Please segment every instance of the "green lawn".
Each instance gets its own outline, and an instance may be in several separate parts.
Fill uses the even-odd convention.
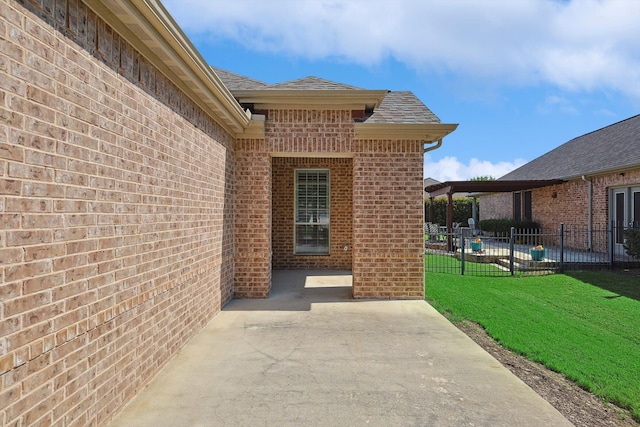
[[[629,273],[605,272],[578,272],[565,275],[514,277],[478,277],[428,272],[426,279],[426,299],[438,310],[448,315],[452,321],[472,320],[483,326],[491,336],[504,346],[565,375],[586,389],[621,407],[631,410],[635,419],[640,421],[640,278]]]
[[[461,261],[449,255],[429,254],[425,254],[425,264],[427,271],[444,272],[450,272],[452,273],[456,271],[460,272],[461,268]],[[500,268],[494,264],[486,263],[475,263],[467,260],[465,264],[465,275],[475,275],[488,276],[486,275],[499,276],[510,275],[510,272]]]

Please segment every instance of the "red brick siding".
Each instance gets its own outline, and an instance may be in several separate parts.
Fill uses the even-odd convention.
[[[138,390],[231,298],[233,285],[232,138],[82,4],[69,1],[70,20],[65,19],[66,2],[44,1],[41,9],[26,1],[42,18],[38,18],[14,1],[0,1],[0,199],[0,425],[101,425]],[[101,51],[94,58],[96,33]]]
[[[273,269],[351,269],[352,224],[352,159],[300,158],[274,158],[272,170],[273,183],[272,196],[273,211],[272,218],[272,227]],[[328,169],[330,173],[330,255],[306,256],[294,255],[294,207],[295,197],[294,193],[295,171],[299,168],[307,168]],[[349,247],[347,251],[342,248],[345,244]]]
[[[354,183],[353,276],[354,298],[364,298],[424,299],[424,256],[423,223],[423,147],[419,141],[367,141],[358,142],[358,152],[354,160]]]
[[[331,156],[335,153],[353,153],[354,121],[349,110],[269,110],[265,126],[266,139],[268,143],[268,148],[271,153],[309,153],[315,156],[322,152]]]
[[[271,159],[266,149],[265,140],[239,140],[236,147],[234,220],[235,224],[235,269],[234,292],[236,298],[266,298],[270,292],[271,281]]]
[[[559,224],[563,222],[567,226],[576,226],[582,228],[586,228],[588,223],[588,184],[581,180],[576,180],[559,185],[555,185],[532,190],[532,213],[534,221],[538,222],[544,228],[558,228]]]
[[[272,237],[271,230],[272,220],[271,191],[272,173],[272,153],[284,153],[315,157],[320,155],[333,156],[337,153],[348,155],[352,152],[354,128],[350,110],[321,110],[273,109],[266,111],[265,140],[238,140],[236,148],[236,184],[235,221],[236,225],[235,288],[236,297],[260,298],[268,296],[271,287],[272,253]]]
[[[588,229],[588,182],[578,179],[556,186],[535,190],[533,194],[534,217],[545,227],[557,228],[563,222],[567,228]],[[609,202],[610,190],[614,188],[640,186],[640,170],[626,172],[622,175],[618,173],[592,178],[593,189],[592,210],[593,229],[598,231],[594,234],[592,250],[606,252],[608,248],[608,242],[604,237],[602,231],[607,229],[611,220]],[[565,243],[569,246],[579,248],[587,248],[587,239],[583,236],[578,236],[574,241],[570,240]],[[557,194],[556,198],[550,197],[553,192]]]
[[[267,296],[270,284],[270,273],[266,264],[274,250],[273,266],[279,266],[281,255],[288,249],[281,249],[280,242],[282,225],[274,215],[281,207],[273,206],[274,219],[266,213],[270,202],[264,199],[262,191],[267,190],[268,180],[264,178],[271,176],[274,184],[280,186],[277,167],[267,174],[266,165],[270,155],[285,154],[308,158],[304,160],[274,160],[274,166],[281,162],[317,162],[311,157],[334,157],[338,155],[351,157],[353,184],[352,207],[352,251],[353,293],[356,298],[405,298],[420,299],[424,297],[423,232],[423,147],[421,141],[354,141],[354,123],[351,110],[267,110],[264,143],[257,141],[238,142],[237,158],[240,162],[245,153],[250,153],[259,166],[256,171],[244,171],[236,186],[251,188],[252,184],[243,180],[259,181],[260,194],[250,190],[237,194],[237,205],[246,206],[240,201],[253,197],[255,201],[251,206],[258,211],[253,214],[248,209],[237,217],[237,223],[254,230],[252,235],[260,244],[253,247],[251,258],[236,257],[236,295],[243,279],[238,279],[238,271],[245,271],[252,287],[244,296]],[[269,233],[271,219],[274,225],[274,238]],[[244,162],[237,169],[247,168],[252,162]],[[344,243],[332,237],[333,243],[340,246]],[[265,241],[274,242],[272,246],[264,247]],[[236,242],[240,244],[240,232],[238,228]],[[313,263],[321,263],[319,256]],[[238,247],[237,254],[242,252]]]
[[[619,173],[595,178],[593,180],[593,210],[594,224],[606,224],[610,221],[608,208],[609,194],[609,189],[619,187],[629,187],[640,186],[640,169],[632,171],[626,171],[623,175]]]
[[[558,230],[560,224],[564,223],[567,229],[571,228],[581,230],[587,230],[589,214],[588,209],[589,183],[581,179],[577,179],[561,184],[532,190],[532,210],[533,220],[540,223],[544,229]],[[593,230],[606,230],[610,222],[609,201],[610,189],[618,187],[636,186],[640,185],[640,170],[636,170],[600,176],[591,178],[593,186],[592,213]],[[501,193],[482,197],[480,201],[481,205],[480,211],[482,219],[512,217],[512,193]],[[583,233],[565,242],[569,246],[577,248],[586,249],[588,240]],[[594,239],[592,250],[605,252],[608,250],[607,241],[603,238]]]
[[[489,195],[483,196],[479,198],[479,220],[494,219],[513,218],[513,197],[512,193],[497,193]]]

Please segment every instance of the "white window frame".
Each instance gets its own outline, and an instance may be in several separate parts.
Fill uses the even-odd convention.
[[[294,245],[294,255],[330,255],[330,193],[331,185],[329,169],[296,169],[294,180]],[[318,185],[326,185],[326,193],[323,197],[320,191],[314,193],[313,188],[303,188],[303,184],[299,182],[300,178],[308,174],[326,174],[325,184],[318,181]],[[303,190],[307,194],[302,194]]]

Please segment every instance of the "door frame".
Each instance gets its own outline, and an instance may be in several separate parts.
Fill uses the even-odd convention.
[[[627,186],[623,187],[612,188],[610,194],[610,210],[609,208],[610,220],[614,225],[613,236],[613,246],[616,254],[625,254],[624,243],[624,230],[633,227],[640,227],[640,186]]]

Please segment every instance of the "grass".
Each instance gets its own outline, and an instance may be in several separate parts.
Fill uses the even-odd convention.
[[[461,261],[449,255],[429,254],[425,254],[425,261],[427,268],[427,270],[444,272],[446,271],[453,272],[457,271],[459,275],[461,268]],[[494,264],[484,263],[477,263],[466,261],[465,264],[465,275],[479,275],[483,276],[492,275],[510,275],[509,271],[500,268]]]
[[[481,324],[492,337],[502,345],[534,361],[539,362],[571,379],[587,390],[625,409],[629,409],[636,420],[640,419],[640,277],[629,273],[597,272],[579,272],[563,275],[512,277],[475,277],[429,272],[426,278],[426,299],[438,310],[455,322],[469,320]]]

